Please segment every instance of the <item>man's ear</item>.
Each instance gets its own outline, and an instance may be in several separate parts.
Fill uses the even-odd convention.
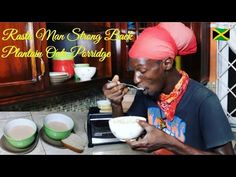
[[[164,60],[163,59],[162,64],[164,69],[166,70],[170,70],[173,66],[174,60],[170,58],[168,58]]]

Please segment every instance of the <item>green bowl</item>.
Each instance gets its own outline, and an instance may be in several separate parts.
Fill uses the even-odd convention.
[[[59,132],[55,130],[50,128],[46,125],[44,125],[44,130],[47,136],[52,139],[57,140],[61,140],[66,138],[70,135],[72,130],[65,131]]]
[[[63,114],[56,113],[52,113],[52,114],[47,115],[44,120],[44,123],[43,128],[46,135],[50,138],[56,140],[61,140],[67,138],[71,133],[74,126],[74,124],[73,120],[69,117]],[[66,126],[66,130],[63,126],[63,130],[62,131],[61,127],[58,127],[59,123],[60,125],[62,124]],[[55,125],[53,127],[52,124],[54,124]],[[57,126],[55,126],[56,123]]]
[[[14,119],[6,124],[4,128],[4,135],[7,141],[13,146],[17,148],[25,148],[31,145],[34,141],[36,137],[37,128],[36,124],[32,121],[28,119]],[[19,137],[21,132],[22,133],[24,134],[24,137]],[[27,127],[28,128],[32,129],[31,130],[26,132]],[[14,130],[14,134],[13,132]],[[28,133],[28,137],[27,135]]]
[[[25,148],[31,145],[34,141],[36,137],[35,134],[30,137],[22,140],[16,140],[12,138],[5,136],[8,142],[13,146],[17,148]]]

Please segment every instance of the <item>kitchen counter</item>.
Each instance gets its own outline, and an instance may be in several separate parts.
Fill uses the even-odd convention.
[[[55,147],[55,146],[48,144],[40,137],[39,138],[38,142],[36,146],[31,152],[30,152],[26,154],[33,155],[138,155],[151,154],[133,150],[125,143],[114,144],[104,145],[98,145],[91,148],[86,147],[85,149],[82,153],[78,153],[66,148]],[[43,125],[43,121],[44,117],[53,112],[0,112],[0,137],[4,136],[3,135],[3,128],[6,123],[11,120],[18,118],[25,118],[33,120],[37,125],[39,131],[41,129]],[[86,127],[87,113],[85,112],[63,112],[62,114],[68,115],[70,117],[74,120],[75,124],[74,130],[76,134],[80,134],[87,141]],[[0,154],[5,154],[3,155],[10,154],[17,154],[8,151],[3,148],[1,142],[0,150]]]
[[[146,153],[138,151],[133,150],[125,143],[98,145],[91,148],[86,147],[82,153],[78,153],[66,148],[62,148],[53,146],[48,144],[40,137],[36,146],[32,151],[26,154],[33,155],[151,155],[151,153]],[[18,118],[25,118],[33,120],[37,125],[39,131],[43,125],[43,120],[45,116],[54,112],[0,112],[0,139],[3,135],[3,128],[6,123],[11,120]],[[70,117],[74,120],[75,124],[74,130],[76,134],[80,134],[87,141],[86,127],[87,119],[87,112],[63,112],[62,114],[68,115]],[[10,155],[17,154],[5,150],[2,146],[2,143],[0,143],[0,155]],[[236,152],[236,132],[234,132],[235,139],[232,143]]]

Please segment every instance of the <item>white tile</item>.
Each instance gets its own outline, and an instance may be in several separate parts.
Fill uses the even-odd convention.
[[[115,144],[99,145],[95,146],[92,148],[87,148],[84,153],[86,154],[97,155],[143,155],[150,154],[144,152],[132,150],[126,143],[121,143],[123,144]]]
[[[45,116],[52,113],[56,113],[58,112],[54,112],[40,111],[33,111],[35,112],[30,112],[33,117],[36,116]]]
[[[46,155],[77,155],[81,153],[77,153],[69,149],[65,148],[65,149],[57,147],[55,147],[44,142],[43,141],[42,139],[42,143],[46,153]]]
[[[87,141],[87,135],[85,132],[85,125],[84,123],[87,118],[87,114],[86,113],[70,112],[64,112],[60,114],[62,114],[66,115],[72,118],[75,124],[74,129],[75,133],[78,134],[78,133],[84,137]],[[65,154],[69,155],[73,155],[80,154],[69,149],[65,148],[56,147],[52,145],[48,144],[42,139],[41,138],[41,142],[46,154],[55,155],[65,155]],[[43,119],[49,114],[54,113],[56,112],[31,112],[32,118],[36,123],[39,129],[41,129],[43,126]]]
[[[19,118],[24,118],[32,120],[31,114],[28,112],[11,112],[11,114],[9,114],[5,112],[4,114],[7,115],[11,115],[6,119],[0,119],[0,139],[3,135],[3,131],[5,124],[9,121]],[[39,139],[39,143],[38,141],[37,145],[34,149],[34,150],[27,154],[45,154],[45,152]],[[17,153],[15,153],[9,152],[5,150],[0,146],[0,154],[10,154],[8,155],[12,154],[13,155]]]
[[[33,120],[36,124],[39,130],[41,129],[43,125],[43,122],[44,118],[50,113],[44,112],[31,112],[32,118]]]
[[[30,155],[45,155],[46,153],[44,147],[43,147],[41,139],[40,138],[37,144],[37,145],[34,150],[27,154]]]
[[[36,146],[33,151],[32,151],[27,154],[45,154],[45,152],[41,142],[39,141],[41,140],[39,140]],[[16,154],[18,153],[13,153],[5,150],[0,146],[0,154]],[[3,134],[4,133],[0,133],[1,135],[1,139],[3,135]],[[2,127],[0,130],[2,132]]]
[[[30,112],[19,112],[15,111],[17,112],[0,112],[0,120],[6,120],[10,118],[21,118],[31,116]]]
[[[86,125],[87,115],[86,113],[76,112],[68,112],[64,113],[64,114],[72,118],[75,124],[74,130],[75,132],[79,131],[83,131],[84,132],[86,127],[85,127]]]

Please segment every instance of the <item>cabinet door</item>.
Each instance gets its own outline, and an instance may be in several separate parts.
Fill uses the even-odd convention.
[[[103,58],[98,55],[98,57],[94,56],[92,57],[93,53],[98,53],[96,54],[103,53],[104,55],[111,50],[111,41],[104,41],[105,35],[105,31],[110,28],[110,22],[66,22],[56,22],[52,23],[48,22],[50,23],[46,23],[48,30],[56,30],[57,34],[65,36],[65,40],[57,40],[53,41],[51,36],[48,40],[48,45],[53,46],[59,51],[64,49],[68,52],[74,52],[81,51],[75,56],[74,60],[75,64],[82,63],[89,63],[91,67],[96,67],[96,72],[93,78],[99,79],[109,77],[111,77],[111,56]],[[93,37],[88,36],[94,36],[97,40],[100,35],[101,39],[94,42]],[[70,34],[72,40],[68,40],[66,35]],[[52,68],[52,62],[49,61],[49,65],[50,71]]]
[[[0,98],[8,97],[13,96],[20,95],[26,93],[39,91],[44,89],[45,79],[44,80],[45,67],[44,63],[46,63],[45,54],[42,54],[42,57],[36,57],[31,54],[37,51],[40,52],[44,52],[46,45],[40,41],[34,38],[34,34],[37,29],[44,27],[43,23],[21,22],[1,22],[0,25],[1,26],[0,31]]]

